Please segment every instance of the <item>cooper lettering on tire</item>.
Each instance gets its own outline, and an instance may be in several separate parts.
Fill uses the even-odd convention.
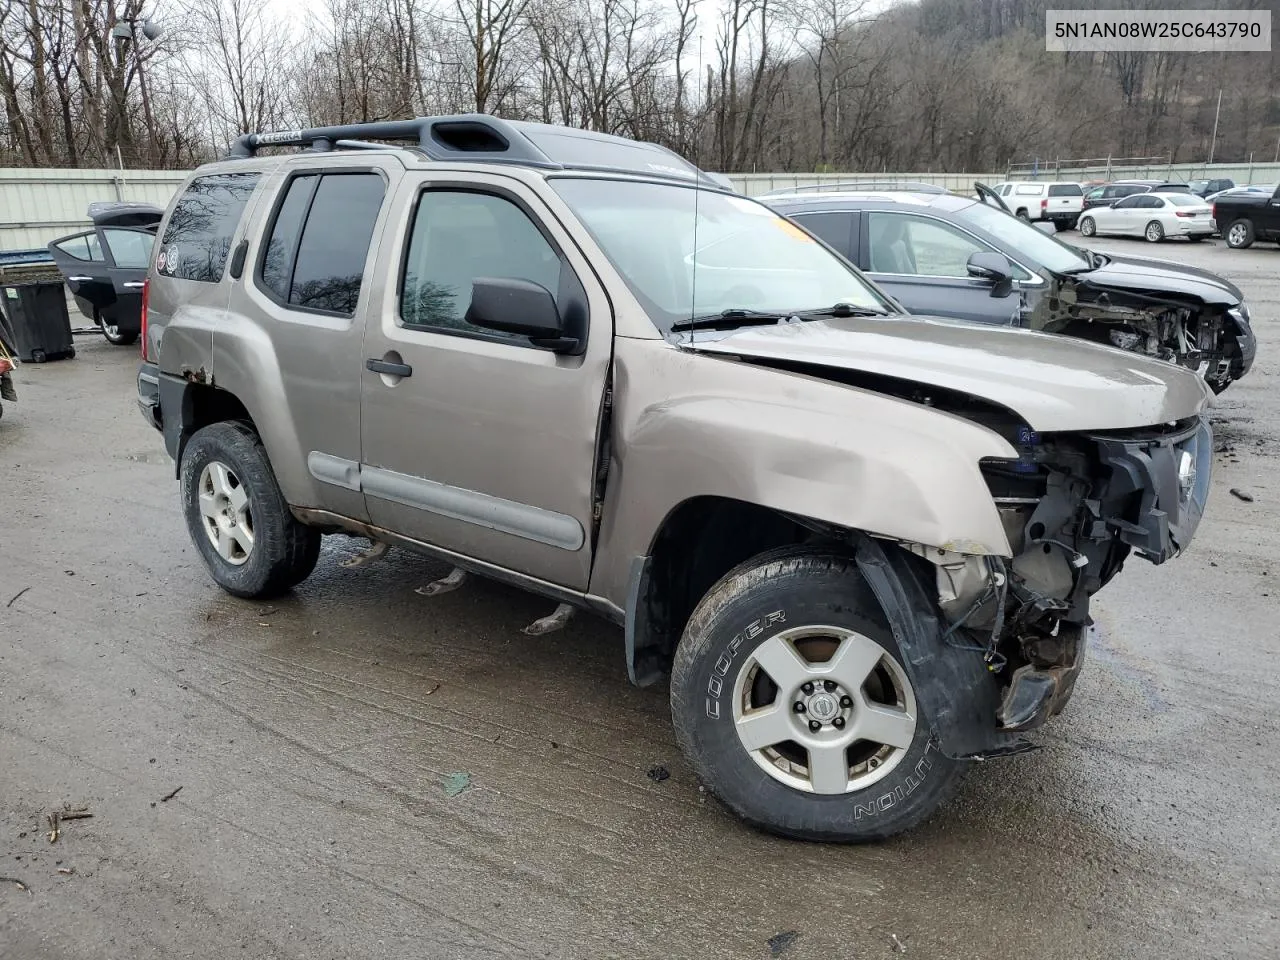
[[[957,784],[962,765],[932,748],[928,724],[883,613],[850,556],[794,546],[762,555],[728,573],[703,599],[690,620],[676,654],[671,685],[672,711],[678,739],[706,786],[738,815],[758,826],[780,834],[809,839],[857,841],[881,838],[910,828],[934,810]]]

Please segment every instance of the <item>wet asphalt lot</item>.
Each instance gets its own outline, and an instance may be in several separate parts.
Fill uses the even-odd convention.
[[[226,597],[207,579],[178,514],[176,485],[161,443],[133,406],[136,351],[81,337],[77,360],[20,369],[20,400],[0,420],[0,877],[0,900],[0,958],[51,958],[756,958],[1251,958],[1280,957],[1280,559],[1280,250],[1113,240],[1095,246],[1192,262],[1228,275],[1247,292],[1261,344],[1258,368],[1217,402],[1218,458],[1210,509],[1190,553],[1158,569],[1135,559],[1097,601],[1098,634],[1071,708],[1039,736],[1043,751],[974,768],[958,798],[921,830],[883,845],[855,848],[787,843],[747,830],[704,795],[672,742],[665,689],[627,686],[619,631],[587,617],[537,640],[518,632],[552,604],[484,581],[430,600],[413,591],[447,569],[399,551],[364,569],[340,567],[364,542],[328,537],[319,570],[289,598],[266,606]],[[66,806],[92,810],[49,843],[44,814]]]

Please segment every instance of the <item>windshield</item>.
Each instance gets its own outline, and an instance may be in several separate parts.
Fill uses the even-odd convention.
[[[584,224],[659,328],[668,332],[674,323],[694,317],[715,317],[725,311],[740,310],[779,314],[818,310],[839,303],[876,311],[898,312],[863,277],[797,226],[762,205],[745,197],[669,184],[584,178],[552,178],[549,182]],[[697,252],[694,257],[695,207]]]
[[[984,231],[1025,256],[1034,263],[1056,272],[1077,271],[1090,268],[1089,262],[1076,250],[1049,236],[1017,217],[984,204],[973,203],[956,212],[959,219]]]

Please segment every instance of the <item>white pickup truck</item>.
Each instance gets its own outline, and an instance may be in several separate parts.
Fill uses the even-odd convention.
[[[1073,229],[1082,213],[1084,190],[1078,182],[1009,181],[995,185],[995,190],[1011,211],[1020,218],[1030,221],[1051,221],[1058,230]]]

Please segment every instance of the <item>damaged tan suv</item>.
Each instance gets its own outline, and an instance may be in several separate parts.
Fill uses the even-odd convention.
[[[457,569],[437,587],[453,586],[469,571],[523,586],[563,606],[535,628],[553,628],[569,609],[588,609],[624,628],[627,671],[638,685],[669,677],[678,740],[704,783],[744,820],[790,837],[842,840],[881,839],[920,822],[951,792],[968,761],[1028,749],[1024,735],[1066,704],[1084,656],[1091,596],[1117,574],[1130,553],[1160,564],[1188,546],[1206,501],[1212,461],[1205,388],[1193,372],[1115,349],[1036,332],[911,317],[817,239],[660,147],[590,133],[474,115],[243,136],[228,159],[195,171],[165,215],[148,280],[138,400],[175,460],[188,529],[216,582],[240,598],[285,592],[315,568],[322,534],[348,534],[446,559]]]

